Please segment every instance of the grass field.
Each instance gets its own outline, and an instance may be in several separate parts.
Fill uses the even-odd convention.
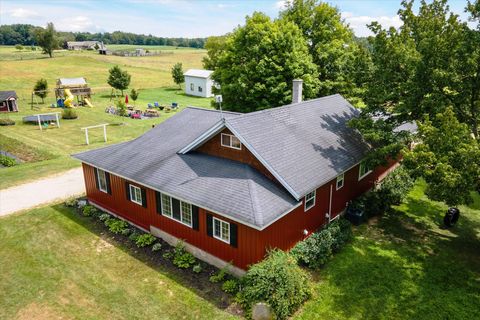
[[[196,286],[159,265],[152,264],[139,253],[112,241],[87,218],[80,217],[61,205],[55,205],[0,218],[0,262],[0,319],[82,319],[86,318],[105,319],[220,319],[232,317],[208,290],[198,290]],[[469,207],[460,207],[462,214],[458,225],[449,231],[439,227],[446,206],[425,199],[423,183],[417,183],[406,202],[387,215],[355,229],[355,238],[321,270],[313,274],[314,295],[292,319],[480,319],[480,197],[476,195],[474,204]]]
[[[462,215],[457,226],[449,230],[441,228],[443,214],[447,208],[444,204],[429,201],[424,195],[423,183],[418,183],[407,200],[393,212],[369,225],[364,225],[355,230],[355,240],[331,261],[326,267],[318,273],[314,296],[297,316],[300,319],[480,319],[480,196],[476,195],[474,204],[469,207],[460,207]]]
[[[221,302],[215,300],[215,296],[190,287],[176,274],[165,269],[161,266],[151,264],[145,256],[115,243],[99,229],[87,218],[80,217],[69,209],[59,204],[0,219],[0,237],[2,241],[0,248],[0,319],[187,319],[228,319],[234,317],[217,307]]]
[[[170,69],[175,62],[183,62],[184,69],[201,67],[201,59],[205,54],[205,50],[189,49],[178,49],[163,47],[154,47],[171,53],[152,57],[130,57],[102,56],[92,52],[60,52],[61,57],[24,60],[1,59],[17,54],[13,47],[0,47],[0,73],[0,90],[15,90],[19,96],[20,113],[0,114],[0,117],[9,117],[18,123],[14,126],[1,128],[0,134],[18,141],[28,146],[53,155],[52,159],[40,162],[27,163],[14,167],[1,169],[0,189],[80,165],[68,156],[73,153],[92,148],[104,146],[101,130],[91,130],[91,144],[86,147],[84,134],[80,128],[103,123],[114,124],[107,129],[109,143],[117,143],[135,138],[174,113],[162,113],[160,118],[136,120],[109,115],[104,112],[106,106],[115,104],[110,99],[110,89],[107,84],[108,69],[117,64],[129,72],[132,76],[131,88],[140,89],[140,97],[134,104],[140,109],[145,109],[148,103],[158,102],[163,105],[169,105],[173,102],[177,102],[181,108],[190,105],[202,107],[210,107],[210,99],[199,98],[186,96],[171,80]],[[54,128],[41,132],[36,126],[23,124],[21,119],[27,115],[46,112],[61,111],[61,109],[48,107],[56,100],[52,91],[46,99],[44,104],[36,105],[41,109],[31,110],[31,92],[35,81],[42,77],[46,78],[51,89],[54,89],[56,79],[62,77],[85,77],[95,93],[91,100],[95,107],[91,108],[80,107],[76,109],[79,115],[78,120],[63,120],[59,129]],[[0,149],[2,149],[2,139],[0,139]],[[36,51],[35,55],[42,55]]]

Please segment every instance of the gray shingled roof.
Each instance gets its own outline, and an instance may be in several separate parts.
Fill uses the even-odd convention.
[[[347,122],[354,117],[358,116],[359,112],[339,94],[294,104],[260,111],[247,114],[227,120],[227,125],[247,141],[257,154],[267,162],[271,167],[293,190],[300,199],[307,193],[329,181],[361,161],[369,148],[357,131],[348,127]]]
[[[12,97],[14,97],[16,99],[18,98],[15,91],[0,91],[0,102],[2,102]]]
[[[287,211],[299,204],[286,190],[248,165],[229,160],[193,152],[185,155],[176,152],[220,121],[220,115],[217,111],[192,108],[187,108],[138,138],[131,141],[77,154],[73,156],[82,161],[113,173],[205,208],[227,216],[239,222],[262,229]],[[233,113],[223,112],[227,120],[240,115]]]
[[[188,76],[202,78],[209,78],[213,72],[212,70],[198,69],[188,69],[184,74],[184,76]]]

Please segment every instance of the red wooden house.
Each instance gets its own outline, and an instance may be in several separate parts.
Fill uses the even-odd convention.
[[[18,98],[15,91],[0,91],[0,112],[18,112],[17,100]]]
[[[346,207],[348,202],[371,188],[391,168],[381,167],[370,170],[362,161],[369,149],[358,132],[348,127],[347,122],[360,113],[339,95],[325,97],[246,114],[216,111],[189,107],[138,138],[131,141],[73,155],[82,162],[88,199],[91,203],[106,211],[125,219],[139,227],[172,243],[180,239],[185,241],[188,249],[198,257],[220,267],[229,262],[233,265],[232,271],[239,273],[263,258],[269,248],[290,249],[298,242],[339,215]]]

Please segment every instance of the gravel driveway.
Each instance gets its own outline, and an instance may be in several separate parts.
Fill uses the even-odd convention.
[[[80,167],[52,176],[6,189],[0,190],[0,216],[7,215],[12,213],[55,201],[65,199],[77,195],[83,194],[85,190],[82,167]]]

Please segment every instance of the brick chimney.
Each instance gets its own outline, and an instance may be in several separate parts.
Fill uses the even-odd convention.
[[[302,98],[303,80],[301,79],[294,79],[293,82],[292,99],[292,103],[298,103],[302,102]]]

